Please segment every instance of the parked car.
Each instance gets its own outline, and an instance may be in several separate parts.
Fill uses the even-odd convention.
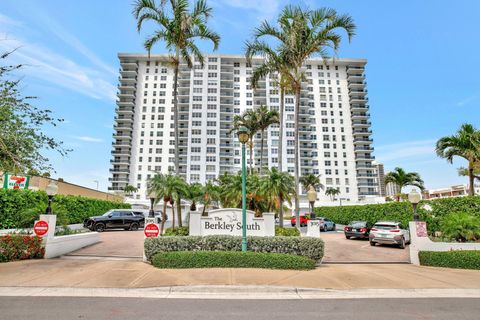
[[[305,215],[300,215],[300,227],[307,226],[309,218]],[[291,218],[291,223],[292,227],[296,225],[296,218],[297,217],[293,216]]]
[[[327,218],[321,217],[319,217],[315,219],[320,221],[320,230],[323,231],[336,230],[336,224],[331,220]]]
[[[370,222],[364,221],[353,221],[344,227],[344,232],[346,239],[355,238],[369,239],[369,236],[372,224]]]
[[[382,221],[374,224],[370,231],[369,237],[370,245],[375,247],[376,243],[383,244],[395,244],[404,250],[406,244],[410,242],[410,235],[409,230],[403,228],[400,222],[388,221]]]
[[[107,212],[101,216],[95,216],[88,218],[84,220],[84,227],[89,229],[93,231],[102,232],[107,229],[116,229],[121,228],[125,230],[130,230],[135,231],[144,226],[145,216],[141,211],[136,211],[125,209],[114,209]]]

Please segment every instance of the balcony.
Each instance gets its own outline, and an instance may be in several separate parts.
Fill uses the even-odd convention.
[[[369,107],[368,105],[362,104],[351,104],[350,109],[352,110],[350,111],[364,112],[368,111]]]
[[[363,73],[355,73],[353,74],[349,74],[347,75],[347,79],[350,81],[360,82],[365,80],[365,77]]]
[[[367,127],[371,126],[371,122],[370,121],[362,120],[361,121],[355,120],[356,121],[352,121],[352,126],[357,127]]]
[[[356,95],[354,96],[350,96],[350,103],[353,104],[359,104],[363,103],[364,104],[368,102],[368,98],[364,96],[360,96]]]
[[[347,74],[363,73],[365,69],[364,70],[364,66],[347,66],[346,71],[347,69]]]

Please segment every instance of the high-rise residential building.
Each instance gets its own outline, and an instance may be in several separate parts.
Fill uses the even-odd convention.
[[[376,169],[376,177],[378,184],[378,195],[381,197],[385,197],[386,195],[386,189],[385,178],[384,165],[381,163],[375,162],[373,163]]]
[[[400,195],[400,190],[397,184],[391,183],[387,183],[386,186],[386,196],[392,198],[396,197],[399,193]]]
[[[167,55],[119,54],[120,70],[118,97],[113,138],[111,178],[110,190],[121,191],[128,184],[138,188],[131,201],[148,204],[146,190],[148,179],[158,172],[166,173],[174,168],[175,147],[179,151],[180,172],[188,182],[204,182],[215,178],[225,172],[237,173],[241,168],[240,145],[235,134],[231,132],[233,118],[244,111],[264,105],[278,111],[280,99],[277,75],[273,74],[260,81],[258,87],[254,91],[250,84],[250,78],[255,67],[262,63],[261,58],[254,58],[251,65],[247,64],[245,57],[240,55],[207,55],[203,69],[197,61],[191,70],[184,62],[180,65],[178,92],[178,116],[179,144],[175,146],[174,135],[173,92],[174,69],[166,63]],[[301,175],[312,173],[321,176],[321,181],[325,187],[340,188],[340,197],[353,202],[378,195],[378,185],[373,160],[372,135],[364,69],[367,60],[359,59],[337,59],[325,62],[321,59],[311,59],[305,65],[305,80],[301,94],[299,127],[295,129],[294,118],[295,99],[293,95],[285,95],[283,154],[278,153],[279,135],[279,125],[271,126],[265,134],[264,158],[269,167],[278,166],[279,156],[283,159],[283,170],[293,174],[296,164],[300,169]],[[299,129],[300,160],[297,165],[294,160],[294,132]],[[254,141],[254,167],[259,167],[260,139],[258,134]],[[329,197],[319,191],[320,201],[329,201]]]

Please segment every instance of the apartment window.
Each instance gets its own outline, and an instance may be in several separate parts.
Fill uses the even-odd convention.
[[[208,57],[208,62],[215,62],[216,63],[217,62],[217,58],[215,57]]]
[[[190,167],[191,171],[200,171],[200,165],[191,165]]]

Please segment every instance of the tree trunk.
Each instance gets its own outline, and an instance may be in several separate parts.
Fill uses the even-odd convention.
[[[178,226],[181,227],[183,226],[182,221],[182,217],[181,200],[179,196],[177,199],[177,212],[178,222]]]
[[[174,154],[175,159],[174,162],[175,169],[175,173],[178,177],[180,175],[179,168],[179,144],[178,121],[178,79],[180,58],[179,57],[180,55],[177,47],[175,58],[176,60],[174,70],[174,90],[173,94],[174,124],[174,138],[175,143]],[[173,205],[172,208],[173,210]]]
[[[469,194],[470,196],[474,196],[475,195],[474,182],[474,166],[472,161],[469,161]]]
[[[295,125],[294,138],[294,143],[295,149],[294,147],[295,157],[294,173],[295,185],[295,193],[294,197],[295,201],[295,208],[296,226],[300,231],[300,225],[301,225],[300,221],[299,204],[299,149],[299,130],[298,126],[299,120],[300,96],[301,92],[301,86],[299,85],[295,90],[295,97],[296,99],[295,104],[294,127]]]
[[[162,236],[163,234],[165,222],[167,217],[166,212],[167,207],[167,203],[164,198],[164,202],[162,215],[162,219],[160,227],[160,235]]]
[[[278,167],[280,172],[284,171],[283,170],[283,125],[284,119],[283,121],[284,113],[284,96],[285,92],[283,88],[280,88],[280,103],[279,114],[280,118],[279,131],[279,135],[278,156]]]
[[[249,147],[250,151],[250,174],[253,174],[253,134],[250,138],[250,143]]]
[[[283,227],[283,199],[281,195],[279,195],[279,225],[282,229]]]
[[[172,229],[175,229],[175,210],[174,203],[172,202],[170,202],[171,206],[172,214]]]
[[[263,157],[264,141],[264,129],[262,129],[261,132],[261,147],[260,164],[260,176],[263,172]]]

